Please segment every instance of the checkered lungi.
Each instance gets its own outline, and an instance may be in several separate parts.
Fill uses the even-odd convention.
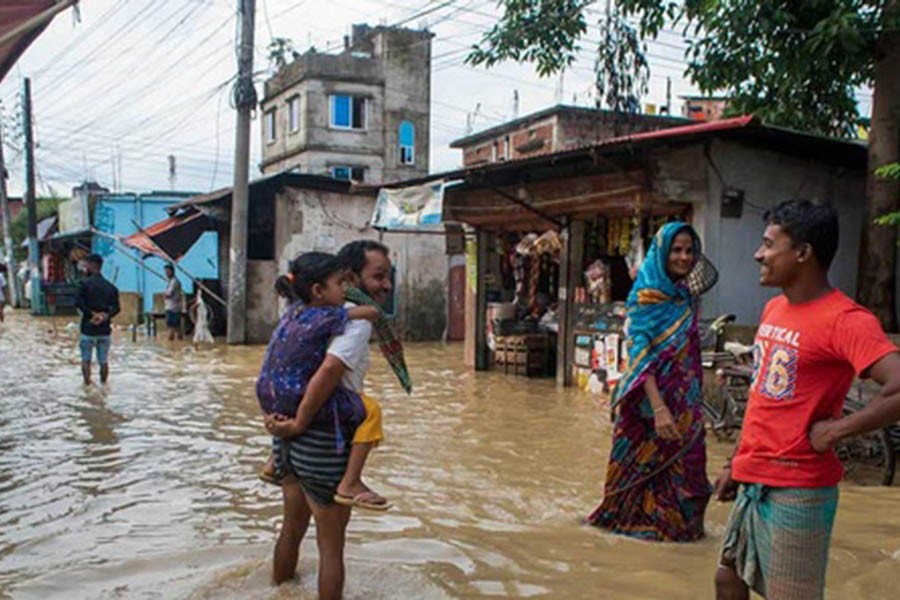
[[[757,484],[743,484],[740,489],[725,532],[720,558],[720,565],[734,569],[738,576],[753,590],[769,600],[810,600],[823,598],[830,538],[838,501],[838,490],[836,486],[823,488],[775,488]]]

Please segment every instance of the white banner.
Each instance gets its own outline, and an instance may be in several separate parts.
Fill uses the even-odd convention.
[[[59,223],[59,232],[62,234],[84,231],[90,228],[90,224],[87,219],[87,211],[85,208],[86,197],[76,195],[74,198],[61,202],[58,207]]]
[[[440,180],[417,186],[397,189],[390,189],[382,188],[379,192],[372,221],[372,227],[387,230],[436,230],[442,228],[443,195],[445,184],[444,180]]]

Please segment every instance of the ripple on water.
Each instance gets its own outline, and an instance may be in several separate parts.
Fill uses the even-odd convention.
[[[20,598],[315,598],[315,528],[303,545],[299,580],[276,589],[269,585],[272,545],[281,516],[279,489],[259,483],[254,475],[268,454],[269,440],[260,427],[253,387],[263,347],[218,347],[199,349],[115,333],[110,386],[81,388],[75,330],[60,321],[36,320],[14,311],[0,330],[0,592]],[[462,366],[462,347],[413,343],[407,351],[416,391],[407,397],[376,355],[368,387],[383,404],[387,439],[369,461],[367,480],[397,505],[389,514],[355,513],[348,530],[347,598],[424,599],[491,597],[614,598],[699,598],[708,592],[729,507],[713,504],[707,514],[708,539],[689,545],[649,544],[625,540],[579,524],[600,497],[609,437],[607,415],[581,392],[557,389],[553,382],[470,372]],[[872,490],[843,486],[829,573],[829,598],[886,598],[899,588],[900,488]],[[710,442],[711,468],[715,468],[731,447]]]

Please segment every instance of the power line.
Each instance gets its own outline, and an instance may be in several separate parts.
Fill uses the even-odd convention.
[[[109,36],[108,40],[115,39],[127,32],[136,28],[141,21],[141,16],[157,4],[156,0],[150,0],[133,18],[127,21],[122,26]],[[69,72],[60,75],[52,79],[48,82],[42,82],[48,89],[52,89],[59,82],[74,75]],[[103,48],[104,44],[103,42],[96,46],[85,56],[81,59],[86,60],[98,52]]]
[[[166,76],[174,70],[175,66],[182,62],[191,55],[191,53],[204,44],[216,33],[226,26],[234,16],[231,15],[214,31],[185,53],[177,58],[166,69],[159,73],[153,78],[146,82],[144,86],[134,93],[140,94],[153,88]],[[114,111],[126,103],[130,103],[133,95],[129,95],[116,101],[110,106],[104,108],[104,113],[95,118],[84,123],[76,132],[80,132],[95,124],[99,120],[106,117],[109,112]],[[210,59],[211,54],[198,61],[195,65],[203,64],[205,60]],[[216,64],[222,62],[227,58],[227,54],[219,59]]]
[[[56,68],[56,64],[59,59],[69,54],[92,35],[94,31],[123,8],[126,4],[127,0],[118,0],[113,6],[99,17],[84,31],[73,39],[49,59],[45,62],[43,67],[37,69],[32,72],[33,77],[42,75],[49,70]]]
[[[197,5],[192,6],[188,3],[183,6],[189,9],[175,25],[154,43],[154,50],[149,54],[137,54],[135,60],[123,63],[116,71],[107,71],[105,78],[99,81],[93,80],[94,86],[85,88],[82,81],[87,78],[83,75],[78,79],[79,88],[86,92],[70,101],[70,105],[77,104],[88,95],[96,93],[97,87],[104,88],[123,89],[122,82],[128,82],[133,74],[140,71],[140,67],[150,62],[156,53],[163,53],[166,49],[164,42],[171,34],[185,24],[196,9]],[[159,23],[145,35],[144,39],[151,39],[156,30],[173,18],[179,16],[178,10]],[[50,100],[61,91],[58,87],[50,90],[49,95]],[[119,55],[111,53],[107,64],[117,59]],[[165,56],[171,56],[167,52]]]
[[[446,0],[438,5],[431,8],[424,8],[410,16],[394,23],[391,27],[399,27],[417,18],[420,18],[441,9],[454,3],[457,0]],[[433,4],[430,0],[426,5]]]

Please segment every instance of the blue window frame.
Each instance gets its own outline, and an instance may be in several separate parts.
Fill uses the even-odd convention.
[[[404,120],[400,123],[398,132],[399,148],[399,159],[401,164],[408,165],[415,165],[415,126],[409,121]]]
[[[361,167],[342,165],[330,167],[330,174],[334,179],[360,182],[364,180],[365,167]]]
[[[351,180],[351,168],[347,166],[337,166],[331,168],[331,174],[333,178],[341,180]]]
[[[354,129],[366,129],[366,98],[357,96],[345,95],[332,95],[330,98],[330,125],[335,128]]]

